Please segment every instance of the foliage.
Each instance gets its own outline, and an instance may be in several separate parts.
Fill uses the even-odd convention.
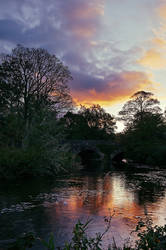
[[[122,109],[119,113],[120,117],[120,120],[123,120],[125,123],[127,127],[129,127],[134,123],[138,121],[143,120],[144,116],[146,113],[157,114],[161,112],[161,110],[159,106],[159,102],[157,99],[153,98],[153,93],[149,92],[142,91],[138,91],[133,95],[131,96],[131,100],[130,100],[125,104],[124,105]]]
[[[78,113],[80,114],[84,117],[87,122],[88,126],[92,129],[104,132],[107,136],[108,136],[114,133],[114,129],[116,128],[115,124],[116,124],[114,117],[112,116],[104,110],[101,106],[97,104],[98,105],[92,105],[91,107],[87,108],[83,106],[82,105]]]
[[[9,148],[2,148],[0,152],[0,174],[1,178],[11,180],[9,179],[24,177],[32,176],[37,174],[39,165],[38,159],[40,159],[40,151],[33,148],[30,148],[26,150],[14,148],[13,149]]]
[[[55,55],[50,55],[46,50],[42,49],[26,48],[19,45],[13,49],[11,54],[7,55],[3,55],[1,59],[2,62],[0,66],[0,89],[1,109],[5,115],[12,112],[19,114],[26,122],[30,122],[32,117],[34,113],[46,106],[51,109],[62,112],[63,109],[68,109],[71,105],[71,98],[69,94],[69,90],[66,84],[71,78],[68,68],[63,65]]]
[[[136,228],[136,231],[139,239],[136,242],[136,249],[147,250],[151,249],[156,250],[162,250],[166,249],[166,225],[162,226],[156,226],[158,225],[153,226],[153,223],[151,219],[150,218],[146,218],[146,221],[140,220]],[[144,228],[144,230],[141,229]]]
[[[88,108],[84,106],[81,106],[80,110],[75,114],[71,112],[67,113],[62,120],[65,124],[69,139],[87,139],[91,140],[110,139],[114,136],[114,131],[116,127],[115,124],[115,118],[108,113],[106,113],[104,109],[98,105],[92,105],[92,106]]]
[[[43,49],[25,48],[19,45],[8,55],[3,55],[1,59],[0,72],[0,161],[0,176],[7,179],[19,177],[45,175],[46,174],[56,174],[63,172],[70,171],[75,161],[75,157],[71,152],[70,147],[63,142],[65,136],[64,129],[58,117],[72,108],[72,101],[67,84],[71,77],[69,70],[57,59],[55,55],[50,55],[47,51]]]
[[[55,247],[55,239],[53,234],[50,234],[48,241],[35,237],[33,233],[29,233],[25,234],[14,242],[8,249],[13,250],[24,250],[33,246],[34,246],[37,240],[41,242],[44,249],[51,250],[59,249],[60,250],[102,250],[102,243],[104,235],[107,233],[111,226],[111,216],[109,219],[105,218],[107,225],[105,231],[102,233],[98,233],[93,237],[88,236],[87,233],[88,226],[91,221],[90,219],[85,223],[80,222],[79,219],[73,229],[73,236],[70,242],[64,243],[64,247]],[[124,247],[118,247],[114,238],[113,239],[113,244],[109,245],[106,249],[111,250],[162,250],[166,249],[166,225],[162,226],[156,226],[158,225],[153,226],[152,220],[150,218],[146,218],[145,222],[141,219],[138,223],[134,232],[136,231],[138,239],[135,243],[134,247],[124,244]]]
[[[71,112],[67,112],[63,118],[61,120],[62,124],[64,124],[66,133],[67,134],[67,138],[70,139],[78,140],[85,139],[90,139],[91,135],[89,127],[84,117],[80,114],[76,114]]]
[[[119,112],[126,125],[126,128],[124,132],[121,136],[121,144],[125,153],[125,157],[139,163],[154,165],[162,165],[166,163],[166,160],[164,156],[166,152],[165,136],[166,132],[166,125],[165,120],[162,114],[158,105],[159,101],[153,98],[153,94],[149,92],[140,91],[131,96],[132,100],[129,101],[123,106],[122,111]]]
[[[79,221],[78,221],[73,230],[73,237],[71,243],[66,243],[64,248],[62,249],[65,250],[78,250],[89,249],[98,250],[102,250],[102,239],[103,237],[109,229],[110,227],[111,217],[108,222],[107,228],[105,230],[102,234],[97,232],[95,237],[88,237],[88,234],[87,236],[86,232],[88,225],[91,221],[92,220],[89,220],[84,224]]]
[[[65,138],[64,131],[64,130],[59,121],[54,117],[54,113],[48,113],[45,120],[41,122],[36,122],[29,131],[27,135],[24,140],[24,146],[25,148],[29,148],[34,147],[41,152],[39,160],[40,168],[40,172],[43,174],[57,174],[60,172],[65,172],[69,171],[73,164],[72,159],[74,163],[74,158],[73,160],[74,155],[72,155],[71,151],[68,145],[63,142]]]
[[[15,178],[34,176],[55,175],[62,173],[70,172],[76,166],[76,162],[75,155],[71,152],[70,148],[67,144],[63,142],[65,137],[64,138],[63,128],[56,118],[51,116],[50,112],[45,121],[38,119],[31,124],[31,126],[27,132],[22,139],[22,146],[20,147],[10,146],[2,147],[0,151],[0,176],[6,179]]]
[[[44,245],[47,250],[55,250],[54,236],[52,232],[49,237],[48,242],[44,240],[40,239],[42,243],[43,247]]]
[[[134,160],[136,162],[148,164],[153,165],[161,165],[166,163],[165,157],[164,156],[166,152],[165,136],[166,129],[165,122],[161,114],[159,114],[145,113],[143,119],[136,122],[126,130],[122,138],[121,142],[122,144],[127,158]]]
[[[79,219],[78,221],[75,225],[73,229],[73,236],[70,243],[65,243],[63,248],[59,247],[56,249],[63,250],[86,250],[90,249],[97,250],[102,250],[102,240],[104,236],[108,231],[111,225],[111,222],[112,216],[108,217],[110,218],[105,217],[105,221],[107,224],[105,231],[102,233],[96,233],[96,237],[89,237],[86,232],[89,224],[92,220],[87,220],[87,223],[82,223]],[[28,233],[19,238],[19,239],[12,245],[17,247],[16,248],[12,248],[12,247],[9,249],[21,250],[26,249],[26,246],[30,248],[34,245],[35,241],[36,240],[40,240],[45,249],[50,250],[55,250],[55,239],[53,234],[50,234],[48,241],[38,238],[35,237],[33,233]]]
[[[66,83],[71,77],[69,70],[57,59],[55,55],[51,55],[44,49],[25,48],[19,45],[12,51],[11,55],[3,55],[0,67],[0,108],[0,136],[2,145],[21,147],[25,136],[29,132],[36,117],[40,117],[40,121],[47,119],[47,113],[55,111],[54,112],[55,117],[60,112],[61,114],[72,107],[72,100]]]

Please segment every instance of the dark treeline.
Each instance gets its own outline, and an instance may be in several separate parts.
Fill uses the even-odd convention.
[[[154,99],[152,93],[141,91],[134,94],[119,113],[118,119],[125,121],[125,130],[120,134],[115,134],[116,124],[116,118],[108,113],[98,105],[93,105],[89,108],[82,106],[79,110],[74,106],[67,83],[72,77],[67,67],[63,65],[55,55],[51,55],[44,49],[25,48],[19,45],[14,49],[10,55],[1,55],[0,74],[0,177],[10,179],[10,178],[45,175],[54,175],[63,172],[67,172],[77,168],[79,162],[77,158],[73,153],[68,143],[63,143],[73,139],[76,140],[107,140],[118,141],[122,146],[125,153],[125,157],[137,162],[158,165],[164,165],[166,161],[165,157],[166,147],[165,139],[166,135],[165,115],[161,111],[158,100]]]
[[[65,127],[67,136],[68,139],[85,140],[109,140],[114,138],[115,133],[116,123],[115,118],[108,113],[106,113],[104,109],[98,105],[92,105],[92,106],[88,108],[83,106],[79,109],[77,113],[69,112],[67,112],[61,120],[63,123]]]
[[[123,148],[125,153],[125,157],[130,159],[137,163],[147,164],[154,165],[166,165],[166,122],[165,113],[163,114],[159,106],[159,101],[152,96],[154,95],[150,92],[140,91],[133,95],[129,101],[125,104],[119,114],[120,119],[125,122],[125,130],[121,133],[120,138],[120,142]]]

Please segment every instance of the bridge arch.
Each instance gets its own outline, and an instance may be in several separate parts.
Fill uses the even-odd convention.
[[[100,168],[104,167],[104,165],[107,161],[107,165],[108,163],[110,168],[113,164],[113,161],[117,159],[115,158],[119,159],[117,155],[121,154],[121,149],[120,151],[119,146],[111,141],[97,140],[69,140],[68,142],[71,146],[73,153],[74,153],[80,157],[82,165],[86,168],[86,167],[91,168],[89,167],[96,164],[96,168],[100,167]]]
[[[100,153],[96,150],[93,148],[87,148],[89,149],[84,149],[80,150],[80,152],[78,154],[79,158],[80,156],[81,162],[81,163],[84,167],[85,168],[91,169],[96,167],[96,164],[101,162],[101,153]]]

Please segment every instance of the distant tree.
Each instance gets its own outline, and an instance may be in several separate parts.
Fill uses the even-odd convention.
[[[163,115],[159,113],[154,114],[149,112],[145,112],[144,115],[143,119],[138,120],[136,124],[135,122],[132,127],[128,130],[134,133],[136,140],[144,141],[153,142],[160,139],[164,139],[163,136],[163,132],[164,134],[166,129],[165,127],[165,123]]]
[[[18,45],[15,49],[13,49],[11,54],[1,56],[0,75],[0,100],[1,108],[0,112],[1,114],[5,112],[5,114],[12,112],[16,112],[24,118],[25,124],[31,120],[34,113],[37,112],[47,106],[47,109],[55,110],[57,112],[61,112],[69,110],[72,104],[72,101],[67,84],[66,85],[67,81],[71,79],[71,75],[67,67],[65,67],[55,55],[51,55],[44,49],[26,48],[22,46]]]
[[[166,124],[165,119],[163,115],[159,106],[159,102],[157,99],[153,98],[153,94],[151,92],[139,91],[132,96],[130,101],[125,104],[119,114],[121,116],[121,120],[124,120],[126,127],[124,132],[121,137],[121,142],[123,146],[125,153],[125,157],[133,160],[140,163],[146,164],[157,165],[161,165],[166,163],[165,157],[166,151],[165,137],[166,133]]]
[[[84,117],[90,129],[92,130],[93,128],[94,134],[96,130],[96,136],[100,134],[103,134],[103,136],[109,136],[113,135],[116,127],[116,122],[114,117],[110,114],[105,111],[101,106],[97,104],[98,105],[92,105],[91,107],[87,108],[85,106],[81,106],[81,107],[78,113]]]
[[[73,139],[103,139],[107,139],[112,138],[113,134],[114,136],[114,131],[116,127],[115,123],[116,125],[115,118],[108,113],[106,113],[104,109],[98,105],[92,105],[92,106],[88,108],[84,106],[81,106],[80,110],[76,113],[68,112],[61,120],[64,124],[66,128],[66,133],[68,134],[68,138]]]
[[[157,99],[153,98],[153,93],[149,92],[142,91],[138,91],[133,95],[131,96],[131,100],[130,100],[125,104],[124,105],[122,109],[119,113],[120,119],[124,121],[126,126],[131,126],[133,123],[144,119],[144,116],[146,116],[146,113],[157,114],[161,112],[161,110],[159,106],[159,102]]]
[[[144,118],[126,129],[125,133],[121,136],[122,141],[121,142],[123,146],[125,153],[126,158],[132,159],[136,162],[146,164],[156,165],[165,164],[166,162],[165,158],[166,150],[165,138],[166,132],[166,125],[163,117],[162,114],[153,114],[149,112],[150,113],[146,112],[148,113],[144,114]]]

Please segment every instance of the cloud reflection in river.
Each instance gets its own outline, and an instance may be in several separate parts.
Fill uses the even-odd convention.
[[[125,239],[134,228],[140,217],[145,217],[145,207],[148,211],[150,216],[153,215],[154,222],[156,220],[159,206],[162,214],[163,212],[162,205],[166,200],[166,198],[160,197],[156,202],[149,202],[150,198],[145,194],[145,190],[142,191],[142,187],[133,182],[131,186],[130,180],[126,179],[125,175],[121,173],[119,174],[115,173],[110,175],[106,175],[105,177],[86,176],[83,177],[83,184],[69,187],[59,191],[56,187],[53,191],[58,193],[58,200],[49,207],[46,208],[46,213],[54,231],[61,230],[66,235],[71,233],[71,229],[78,219],[82,219],[84,221],[89,217],[94,220],[93,226],[89,228],[94,232],[104,231],[104,222],[103,217],[109,214],[107,210],[115,211],[115,214],[112,220],[112,225],[111,230],[107,237],[108,238],[114,236],[118,241],[122,242],[121,238]],[[140,202],[139,191],[143,196],[144,202]],[[163,216],[160,222],[163,222],[164,218]],[[79,182],[79,178],[74,180]],[[150,194],[152,197],[153,193]]]

